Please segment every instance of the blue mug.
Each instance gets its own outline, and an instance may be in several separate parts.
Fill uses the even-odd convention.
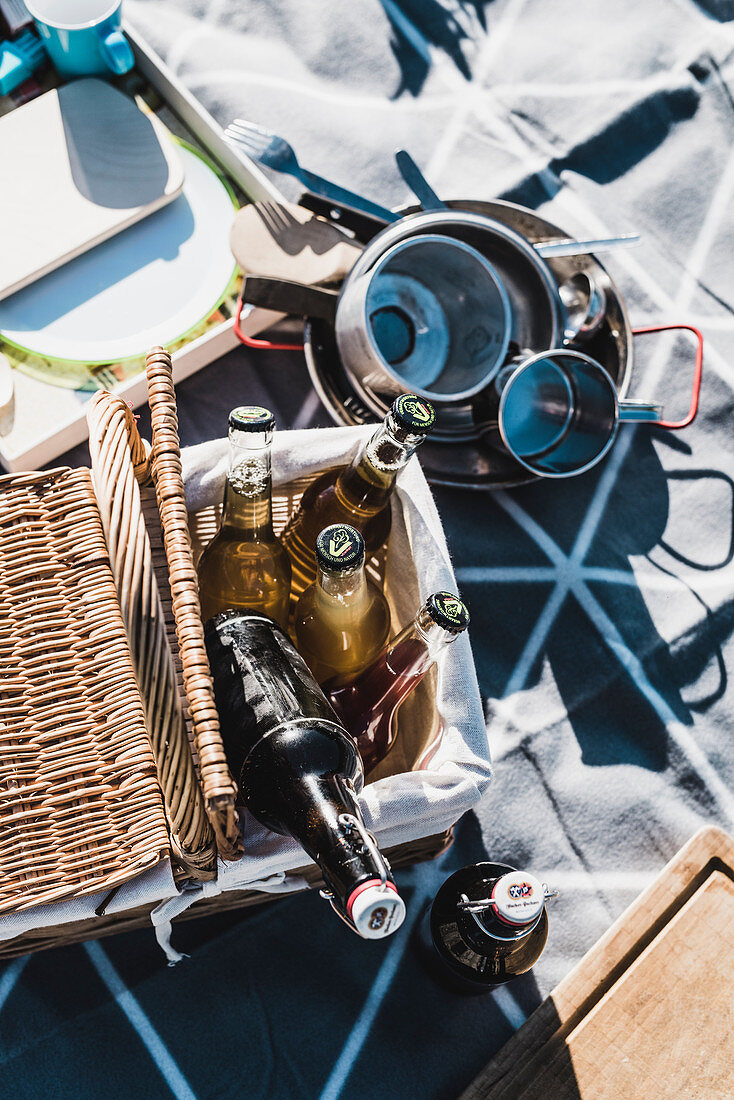
[[[121,0],[27,0],[26,5],[35,22],[46,49],[59,75],[65,77],[97,75],[108,73],[123,74],[135,65],[132,50],[121,30]]]

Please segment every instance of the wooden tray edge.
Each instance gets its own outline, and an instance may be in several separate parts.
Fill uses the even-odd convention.
[[[460,1100],[482,1100],[503,1095],[512,1077],[512,1091],[506,1095],[520,1096],[518,1071],[524,1081],[532,1076],[534,1066],[542,1064],[552,1056],[552,1049],[558,1046],[658,934],[660,930],[686,902],[713,870],[720,870],[734,881],[734,840],[720,828],[710,826],[699,829],[664,867],[656,878],[620,916],[600,939],[584,956],[461,1095]]]

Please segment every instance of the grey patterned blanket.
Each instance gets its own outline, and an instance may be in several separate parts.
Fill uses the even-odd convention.
[[[386,944],[358,944],[313,897],[294,897],[267,911],[191,923],[179,936],[194,957],[168,972],[147,939],[131,936],[34,959],[16,986],[9,967],[0,977],[0,1001],[15,999],[4,1058],[15,1072],[13,1096],[36,1096],[53,1071],[61,1096],[370,1097],[387,1090],[409,1097],[453,1097],[700,825],[734,826],[734,747],[728,665],[734,654],[734,452],[731,429],[734,346],[734,102],[734,6],[727,0],[621,0],[613,5],[534,0],[126,0],[128,16],[223,125],[237,115],[261,122],[291,140],[303,164],[388,205],[408,199],[392,160],[396,147],[407,146],[442,197],[504,197],[527,205],[579,237],[638,231],[643,245],[605,260],[635,325],[683,321],[699,326],[707,339],[701,411],[694,425],[681,433],[626,426],[605,462],[583,477],[494,494],[435,491],[460,585],[474,615],[471,635],[497,774],[481,808],[461,822],[455,847],[435,866],[416,867],[399,878],[414,913],[452,869],[487,856],[532,870],[558,889],[547,950],[532,974],[497,994],[468,1002],[431,986],[413,954],[407,929]],[[183,443],[222,435],[226,410],[242,395],[275,406],[283,427],[328,423],[296,357],[240,351],[206,369],[179,387]],[[661,399],[670,418],[685,414],[694,359],[687,337],[650,336],[638,342],[632,396]],[[74,1019],[90,1012],[95,1025],[70,1043]],[[77,964],[83,978],[64,986]],[[104,1053],[109,1074],[94,1067]]]

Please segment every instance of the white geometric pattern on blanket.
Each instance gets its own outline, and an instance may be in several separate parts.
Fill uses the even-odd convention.
[[[665,702],[650,683],[640,663],[589,589],[588,582],[635,583],[630,574],[616,575],[584,564],[587,550],[632,438],[631,433],[621,433],[571,553],[566,555],[537,523],[510,498],[499,494],[496,499],[530,535],[552,563],[547,567],[520,567],[524,583],[553,580],[554,589],[508,684],[515,694],[496,703],[492,733],[500,738],[498,758],[509,750],[509,741],[503,740],[502,721],[508,731],[521,699],[525,673],[542,647],[562,602],[561,593],[574,595],[617,659],[621,662],[669,728],[680,738],[681,728]],[[450,164],[454,143],[479,113],[494,91],[480,86],[496,53],[495,43],[511,32],[528,5],[524,0],[509,0],[489,22],[489,32],[478,52],[475,86],[470,89],[450,63],[410,22],[393,0],[381,0],[386,11],[402,21],[402,31],[464,102],[450,129],[436,147],[435,158],[424,165],[429,179],[441,191],[443,167]],[[396,966],[386,959],[333,1071],[323,1097],[336,1100],[367,1038],[373,1017],[390,985]],[[663,316],[635,316],[636,323],[678,320],[676,309],[691,301],[685,292],[695,286],[693,273],[685,275],[677,296],[670,296],[631,254],[618,254],[614,262],[629,275]],[[536,128],[530,136],[526,120],[517,112],[510,125],[503,119],[491,119],[495,131],[531,173],[541,172],[555,151],[538,147],[543,137]],[[587,227],[590,235],[611,235],[609,226],[566,185],[554,197],[554,212],[566,211],[579,228]],[[620,882],[611,874],[588,875],[590,889],[641,888],[648,873],[619,872]],[[168,59],[176,69],[200,37],[200,23],[192,22],[168,51]],[[460,579],[476,580],[482,577],[497,585],[518,580],[512,570],[478,566],[460,571]],[[706,365],[734,387],[734,367],[712,343],[707,332]],[[706,245],[718,213],[716,201],[712,201],[697,244],[698,269],[705,259]],[[633,79],[600,81],[588,94],[613,94],[646,82]],[[211,0],[203,13],[213,33],[215,24],[225,17],[230,6],[223,0]],[[691,755],[704,773],[710,768],[688,729],[678,749]],[[526,85],[533,94],[552,98],[569,93],[568,86],[536,82]],[[10,964],[0,979],[0,1008],[4,988],[9,991],[21,970],[22,959]],[[734,42],[730,27],[715,24],[698,13],[701,28]],[[574,892],[583,889],[584,871],[569,871],[559,885]],[[472,38],[484,37],[484,32],[460,5],[446,3],[465,24],[473,23]],[[730,317],[712,319],[711,330],[724,333],[734,325]],[[728,191],[731,161],[719,184],[720,198]],[[717,792],[721,811],[731,817],[731,800]],[[129,0],[128,10],[144,18],[146,5]],[[194,69],[186,78],[198,90],[204,83]],[[689,317],[692,323],[705,326],[708,317]],[[154,18],[164,5],[156,4]],[[695,10],[691,3],[690,12],[692,22]],[[578,84],[570,93],[580,93]],[[689,260],[696,259],[696,247]],[[584,545],[579,541],[585,530]]]
[[[701,751],[693,736],[650,682],[639,659],[627,645],[610,618],[587,586],[583,563],[603,515],[606,505],[631,444],[634,428],[628,427],[620,436],[605,467],[569,555],[565,554],[542,528],[508,494],[498,493],[494,499],[521,526],[552,562],[556,572],[554,588],[527,641],[507,684],[505,696],[510,696],[523,688],[530,669],[540,653],[567,595],[573,594],[601,635],[665,725],[671,738],[714,796],[723,815],[734,826],[734,796]],[[734,154],[733,150],[711,201],[687,263],[679,292],[670,303],[672,314],[677,315],[689,307],[722,216],[734,192]],[[653,388],[663,374],[671,339],[669,335],[661,340],[647,378]],[[511,703],[500,702],[495,709],[496,716],[510,721],[515,713]],[[472,579],[482,579],[481,567],[472,568]],[[459,568],[456,576],[460,582],[465,573]],[[707,343],[707,362],[713,351]]]

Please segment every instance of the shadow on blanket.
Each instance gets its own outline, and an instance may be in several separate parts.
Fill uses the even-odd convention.
[[[396,99],[406,92],[414,96],[419,96],[432,65],[430,47],[445,52],[468,82],[472,77],[471,67],[463,48],[465,44],[472,44],[473,38],[468,28],[467,16],[473,15],[484,30],[487,25],[485,10],[494,0],[458,0],[454,11],[436,0],[382,0],[393,34],[390,46],[401,71],[400,83],[391,98]]]
[[[588,475],[560,483],[537,484],[515,492],[512,498],[540,525],[564,556],[553,572],[541,548],[507,515],[493,509],[491,548],[512,546],[512,566],[528,568],[527,579],[491,585],[492,596],[480,621],[475,615],[472,631],[482,696],[496,699],[552,679],[556,689],[545,688],[548,723],[559,719],[563,711],[553,714],[552,694],[559,694],[587,765],[629,763],[659,772],[668,765],[669,740],[665,725],[674,719],[691,726],[694,712],[705,711],[722,697],[728,681],[722,647],[734,630],[734,599],[712,608],[697,590],[691,570],[707,572],[731,561],[733,554],[734,482],[719,470],[664,471],[649,432],[637,431],[587,550],[582,550],[584,524],[604,473],[604,464]],[[699,544],[713,561],[694,560],[689,552],[672,544],[688,526],[702,533],[695,517],[715,516],[711,539]],[[648,604],[664,630],[665,617],[657,612],[675,607],[677,635],[661,637]],[[543,642],[528,660],[528,645],[543,616],[549,617]],[[643,596],[633,570],[633,560],[653,582],[653,589]],[[548,607],[554,595],[559,604],[552,619]],[[692,520],[686,513],[693,499],[698,507]],[[471,607],[472,583],[464,586]],[[679,485],[688,490],[688,496],[678,497]],[[671,515],[671,487],[676,487]],[[464,520],[469,524],[471,500]]]

